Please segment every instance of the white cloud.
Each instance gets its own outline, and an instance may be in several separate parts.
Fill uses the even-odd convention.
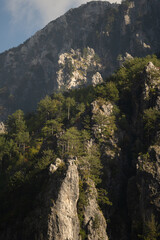
[[[24,31],[31,29],[33,29],[36,27],[41,27],[47,24],[47,23],[63,14],[70,8],[79,6],[79,5],[88,2],[85,0],[55,0],[6,0],[6,7],[9,12],[10,12],[13,25],[14,24],[24,24]],[[110,2],[119,2],[122,0],[110,0]]]

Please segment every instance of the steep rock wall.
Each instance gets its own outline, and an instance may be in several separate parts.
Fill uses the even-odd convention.
[[[155,230],[155,234],[158,234],[158,228],[160,207],[159,202],[160,201],[159,196],[160,180],[159,173],[160,169],[159,162],[159,156],[160,152],[159,141],[160,136],[159,133],[159,117],[157,117],[157,123],[153,124],[154,125],[151,132],[149,124],[145,130],[144,126],[144,116],[142,120],[142,114],[151,112],[150,118],[154,118],[159,112],[160,81],[160,75],[159,68],[155,67],[153,63],[149,62],[145,68],[141,76],[141,81],[137,84],[138,88],[133,88],[132,95],[133,93],[134,111],[133,117],[132,119],[134,128],[133,133],[134,132],[137,139],[141,139],[142,143],[144,144],[143,153],[139,153],[138,159],[133,159],[132,163],[135,168],[135,175],[129,179],[128,183],[127,198],[128,206],[128,210],[131,222],[131,239],[138,239],[138,234],[144,237],[147,236],[147,232],[154,230],[152,229],[146,230],[150,223],[152,222],[152,226]],[[141,91],[140,98],[136,98],[136,92],[138,89]]]
[[[77,167],[74,160],[69,160],[68,163],[68,167],[66,175],[63,181],[59,191],[57,200],[53,204],[50,208],[51,212],[48,217],[48,240],[63,240],[61,239],[78,240],[79,238],[79,221],[77,213],[77,203],[79,196],[79,176],[78,172]]]

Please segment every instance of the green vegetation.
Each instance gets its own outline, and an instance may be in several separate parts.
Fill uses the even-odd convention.
[[[138,58],[127,60],[119,70],[103,83],[95,87],[91,86],[84,88],[76,89],[60,93],[55,93],[51,96],[47,96],[39,102],[36,112],[25,116],[20,109],[8,117],[6,134],[0,136],[0,203],[2,208],[5,208],[0,217],[0,222],[7,222],[10,218],[11,224],[18,215],[16,208],[12,209],[12,201],[14,198],[19,208],[19,212],[23,211],[22,220],[29,209],[36,205],[35,200],[35,196],[41,191],[41,187],[46,184],[48,177],[48,168],[51,163],[54,163],[57,157],[64,159],[64,161],[70,156],[78,158],[78,166],[80,177],[80,195],[78,203],[78,213],[80,221],[82,239],[86,239],[86,233],[83,225],[84,215],[84,207],[87,203],[86,195],[88,179],[93,179],[98,192],[98,203],[103,210],[108,206],[113,205],[109,199],[106,187],[102,182],[105,177],[106,166],[110,167],[110,171],[114,177],[119,170],[115,163],[116,149],[115,144],[127,153],[127,157],[132,161],[136,159],[141,151],[143,156],[148,146],[155,141],[155,136],[160,127],[160,114],[154,104],[156,101],[144,100],[143,109],[141,106],[144,83],[142,76],[145,67],[151,60],[156,66],[160,67],[160,61],[154,56],[148,56],[145,58]],[[151,239],[155,240],[158,235],[154,229],[157,225],[153,216],[150,221],[146,223],[146,228],[150,228],[151,235],[144,235],[143,239],[147,240]],[[61,178],[61,173],[65,171],[65,164],[55,173],[56,179]],[[119,130],[121,134],[120,141],[116,143],[113,138]],[[112,159],[104,159],[104,152],[111,151]],[[96,229],[98,225],[98,217],[95,216],[93,227]],[[96,102],[96,106],[98,110],[93,112],[93,102]],[[84,49],[83,54],[85,58],[88,49]],[[68,68],[73,69],[70,62],[68,62]],[[23,194],[23,197],[18,198],[18,193]],[[150,90],[156,96],[156,91]],[[110,162],[110,166],[106,164],[106,161]],[[104,111],[109,105],[110,109]],[[5,215],[6,211],[8,213],[7,218]]]
[[[72,62],[72,59],[68,58],[67,57],[64,71],[70,75],[71,78],[73,74],[73,73],[75,70],[75,68]]]
[[[78,215],[80,223],[80,235],[82,239],[83,240],[85,240],[87,236],[84,226],[84,222],[83,224],[84,218],[84,208],[87,204],[87,199],[86,192],[85,192],[87,187],[86,184],[86,182],[82,180],[80,180],[79,183],[79,188],[80,192],[79,193],[78,208]]]
[[[99,189],[98,190],[98,202],[100,206],[104,205],[108,205],[112,206],[112,204],[109,199],[108,196],[108,194],[106,190],[101,188]]]
[[[158,110],[155,108],[148,108],[150,109],[146,109],[144,112],[143,118],[144,126],[145,135],[149,143],[150,142],[151,142],[154,138],[156,134],[156,132],[160,130],[160,114],[159,110]]]
[[[112,81],[115,82],[118,89],[119,90],[119,94],[122,111],[131,116],[131,115],[133,108],[132,94],[133,90],[134,92],[135,97],[139,98],[143,87],[144,82],[142,80],[142,75],[146,66],[149,62],[152,62],[155,66],[160,67],[160,62],[155,55],[151,56],[148,56],[144,58],[135,58],[128,60],[124,62],[122,67],[114,74],[112,78],[113,78]]]
[[[83,58],[87,58],[88,53],[88,49],[86,48],[84,48],[83,51]]]
[[[97,214],[94,216],[93,223],[93,228],[94,230],[98,229],[100,225],[99,216]]]
[[[150,219],[147,221],[145,223],[143,233],[144,231],[143,235],[139,235],[139,239],[148,240],[155,240],[159,239],[160,235],[160,224],[159,226],[155,219],[155,216],[152,214]]]
[[[110,14],[107,14],[106,17],[106,24],[105,28],[106,32],[110,33],[110,32],[113,28],[114,23],[116,18],[116,16],[118,9],[114,9],[114,7],[111,11],[110,9]]]

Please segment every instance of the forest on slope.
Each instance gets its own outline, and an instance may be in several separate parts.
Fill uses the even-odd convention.
[[[56,92],[40,101],[35,112],[25,115],[21,109],[9,116],[6,122],[7,128],[6,134],[0,135],[0,236],[6,231],[14,232],[16,240],[21,239],[25,220],[31,211],[37,208],[43,208],[43,205],[37,196],[45,189],[50,177],[48,173],[50,166],[55,163],[57,158],[63,160],[53,175],[55,190],[53,198],[56,198],[59,187],[63,181],[67,167],[66,160],[70,157],[76,159],[80,178],[79,184],[80,194],[77,208],[80,225],[80,234],[82,239],[87,239],[88,234],[84,225],[84,210],[87,203],[86,195],[88,179],[93,181],[98,192],[97,201],[108,224],[107,232],[110,239],[134,239],[154,240],[159,239],[159,227],[160,221],[158,217],[160,207],[158,202],[159,196],[150,193],[148,189],[149,186],[158,192],[160,182],[158,176],[158,167],[160,136],[160,107],[159,103],[160,89],[160,60],[155,56],[148,56],[144,58],[135,58],[125,61],[122,66],[114,74],[101,84],[62,92]],[[23,236],[23,239],[34,239],[34,231],[29,238]],[[99,220],[95,218],[94,224],[95,230]],[[141,185],[142,178],[147,182]],[[144,205],[143,212],[141,204]],[[144,199],[142,200],[142,190]],[[11,239],[2,237],[1,239]]]

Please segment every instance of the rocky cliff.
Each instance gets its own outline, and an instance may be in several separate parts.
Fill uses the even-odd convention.
[[[76,9],[72,9],[62,16],[47,25],[45,28],[38,32],[19,47],[8,50],[0,55],[0,89],[1,111],[1,117],[4,118],[8,114],[20,108],[26,112],[35,109],[38,101],[46,95],[60,88],[65,89],[101,80],[113,72],[119,65],[122,58],[129,54],[133,56],[144,56],[151,53],[159,53],[159,47],[160,38],[159,27],[159,10],[160,8],[158,0],[136,0],[132,1],[125,1],[120,5],[97,1],[87,3]],[[85,58],[81,55],[88,46],[92,51],[88,52],[88,58]],[[85,61],[85,64],[78,65],[80,60]],[[97,56],[93,59],[94,52]],[[71,69],[71,61],[74,68]],[[100,65],[96,60],[100,61]]]
[[[160,168],[159,164],[160,152],[160,110],[159,98],[160,94],[160,61],[154,56],[148,56],[144,58],[131,58],[106,82],[93,86],[73,90],[63,93],[55,94],[51,97],[47,97],[40,102],[38,110],[35,114],[27,117],[27,122],[30,133],[30,139],[28,139],[29,134],[26,129],[24,116],[20,110],[9,117],[8,126],[8,132],[0,136],[0,213],[0,239],[5,240],[15,239],[34,240],[39,239],[44,240],[65,239],[76,240],[99,240],[103,239],[120,240],[159,239],[159,218],[160,206],[159,202]],[[76,53],[72,52],[64,56],[69,59]],[[83,59],[80,53],[81,62],[76,64],[83,64]],[[94,50],[88,49],[92,54]]]
[[[40,192],[33,201],[35,201],[37,206],[27,212],[26,216],[20,221],[19,216],[11,226],[9,222],[0,232],[0,238],[3,240],[17,239],[34,240],[38,239],[45,240],[81,240],[80,227],[80,222],[78,214],[77,203],[79,199],[79,183],[78,160],[74,158],[68,158],[65,162],[58,158],[57,158],[54,164],[49,165],[49,170],[46,176],[46,180],[40,188]],[[87,202],[84,211],[84,221],[86,232],[86,239],[91,240],[101,240],[99,239],[109,240],[106,231],[106,221],[101,210],[99,208],[97,201],[97,192],[94,183],[91,179],[88,179],[88,187],[86,190],[86,196]]]
[[[79,227],[80,229],[77,211],[77,202],[79,198],[79,176],[76,164],[75,165],[75,160],[72,159],[68,161],[68,167],[66,175],[63,181],[58,194],[58,197],[55,204],[53,200],[53,205],[50,210],[50,213],[48,217],[48,240],[53,240],[51,239],[59,240],[63,239],[78,240],[79,238]]]
[[[0,136],[0,239],[5,240],[55,240],[109,240],[137,240],[141,239],[150,240],[158,240],[160,234],[159,229],[160,197],[159,199],[160,179],[160,62],[155,56],[148,56],[144,58],[132,58],[136,56],[143,56],[149,53],[158,53],[160,48],[159,18],[160,4],[158,0],[124,1],[121,5],[111,4],[104,2],[91,2],[68,12],[63,16],[52,22],[18,48],[12,49],[0,55],[0,85],[1,109],[5,116],[20,107],[26,111],[34,109],[38,100],[47,93],[51,94],[53,90],[69,90],[62,92],[48,96],[39,103],[37,112],[26,117],[26,126],[23,114],[20,110],[9,118],[7,132]],[[123,66],[105,82],[104,78],[121,64]]]
[[[158,240],[159,232],[159,216],[160,208],[159,201],[160,203],[159,194],[159,183],[160,185],[159,176],[160,167],[159,164],[159,156],[160,150],[159,143],[159,132],[160,122],[159,109],[160,81],[160,75],[159,68],[155,67],[153,63],[149,62],[145,68],[142,75],[143,76],[141,84],[138,85],[141,86],[141,96],[138,103],[134,98],[134,101],[136,101],[135,108],[137,108],[136,113],[134,116],[134,123],[136,126],[136,141],[138,142],[142,135],[142,120],[145,125],[143,135],[144,137],[142,141],[145,146],[143,152],[139,153],[138,159],[133,159],[136,170],[135,176],[131,177],[128,182],[128,207],[129,213],[131,220],[131,230],[132,228],[131,236],[134,240],[136,237],[136,233],[143,229],[143,234],[138,236],[145,237],[147,239],[151,239],[154,237]],[[151,126],[148,121],[154,121],[154,127],[150,129]],[[152,233],[151,235],[147,235],[150,230]],[[143,112],[143,121],[141,118]],[[132,192],[134,188],[134,197]],[[151,119],[155,117],[155,121]],[[136,206],[134,202],[137,202]]]
[[[65,53],[60,55],[59,58],[58,62],[59,66],[59,69],[57,73],[57,77],[58,89],[61,90],[67,90],[69,89],[81,87],[89,84],[94,86],[103,82],[102,75],[98,72],[103,69],[102,68],[102,64],[100,62],[100,58],[96,55],[94,50],[88,47],[83,49],[83,54],[78,48],[75,52],[72,48],[71,52]]]

